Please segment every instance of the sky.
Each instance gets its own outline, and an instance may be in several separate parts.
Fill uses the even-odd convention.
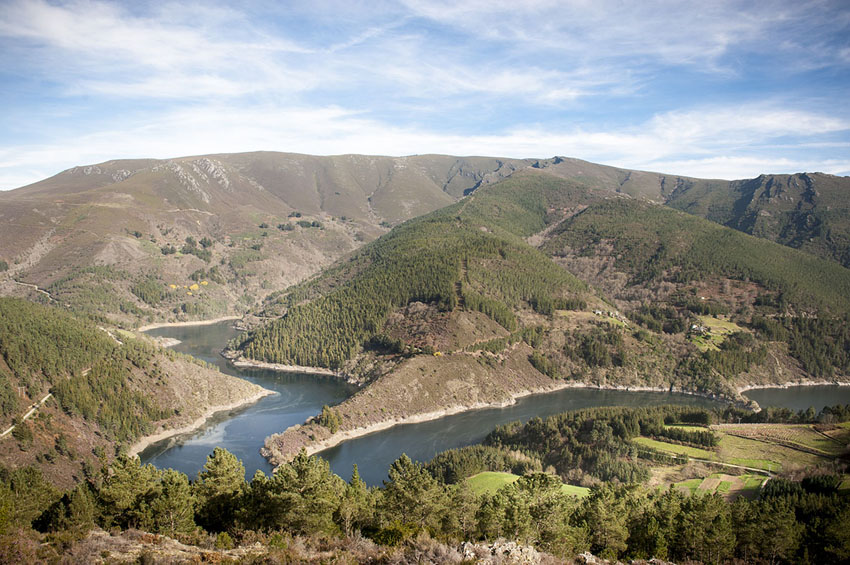
[[[762,173],[821,172],[850,176],[850,1],[723,1],[498,0],[289,2],[107,2],[92,0],[0,0],[0,190],[23,186],[75,166],[126,158],[159,158],[261,150],[321,154],[350,153],[400,155],[432,153],[516,157],[568,156],[615,166],[710,178],[752,178]]]

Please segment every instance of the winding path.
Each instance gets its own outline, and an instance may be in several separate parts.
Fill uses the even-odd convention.
[[[34,404],[26,414],[24,414],[21,421],[25,421],[31,417],[51,396],[52,398],[52,393],[48,393],[38,402]],[[9,434],[15,429],[15,424],[9,428],[1,433],[0,432],[0,437],[5,437]]]
[[[15,279],[11,279],[13,283],[33,289],[33,290],[46,296],[51,301],[56,301],[46,290],[39,288],[36,284],[22,282]]]
[[[32,405],[28,411],[23,415],[21,421],[25,421],[35,414],[39,408],[43,406],[48,399],[52,397],[52,393],[47,393],[40,401]],[[0,434],[0,439],[12,433],[16,426],[12,425]],[[81,375],[85,376],[89,374],[92,368],[88,368],[82,371]]]

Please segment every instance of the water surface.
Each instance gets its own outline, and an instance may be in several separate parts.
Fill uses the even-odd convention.
[[[850,386],[825,385],[817,386],[799,386],[784,388],[751,389],[743,393],[746,397],[756,400],[762,408],[772,406],[788,408],[796,411],[803,410],[813,407],[817,413],[825,406],[833,406],[839,404],[850,404]]]
[[[356,462],[361,478],[370,485],[380,484],[386,477],[389,465],[403,453],[415,460],[428,461],[439,452],[449,449],[479,443],[498,425],[516,421],[526,422],[534,417],[544,417],[576,409],[598,406],[645,406],[667,404],[677,404],[716,408],[719,404],[706,398],[689,395],[652,392],[633,392],[575,388],[519,398],[514,405],[503,408],[487,408],[462,413],[422,423],[397,425],[392,428],[350,440],[332,448],[323,451],[318,454],[329,461],[334,472],[346,479],[350,478],[352,466]]]
[[[140,454],[142,461],[161,468],[172,467],[194,478],[216,446],[224,447],[242,460],[249,479],[257,469],[269,474],[273,468],[258,454],[266,437],[303,421],[319,412],[324,404],[337,404],[354,392],[354,388],[337,379],[307,375],[235,368],[218,354],[228,340],[237,335],[228,321],[213,325],[164,328],[149,331],[149,335],[173,337],[183,342],[173,348],[216,365],[226,373],[244,378],[278,393],[242,409],[218,416],[195,432],[165,440],[151,446]],[[719,406],[715,401],[690,395],[650,392],[634,392],[588,389],[564,389],[558,392],[528,396],[509,407],[477,410],[416,424],[405,424],[348,441],[320,453],[330,464],[333,471],[346,479],[350,477],[352,465],[356,463],[363,479],[370,485],[380,484],[392,462],[404,453],[416,460],[427,461],[440,451],[480,442],[495,426],[514,421],[526,421],[536,416],[543,417],[574,409],[596,406],[644,406],[670,403],[704,407]],[[825,386],[751,390],[746,394],[764,406],[777,405],[799,410],[814,406],[817,411],[827,404],[850,403],[850,387]]]
[[[239,333],[230,327],[231,321],[212,325],[161,328],[148,331],[148,335],[172,337],[182,341],[173,350],[192,355],[217,366],[222,372],[243,378],[278,393],[264,398],[250,406],[217,415],[196,431],[164,440],[151,445],[139,455],[143,463],[151,463],[159,468],[172,468],[185,473],[193,479],[202,468],[208,455],[218,446],[225,448],[243,461],[248,479],[259,469],[269,475],[273,467],[258,453],[266,436],[300,423],[319,412],[324,404],[337,404],[353,393],[354,387],[338,379],[301,374],[282,373],[266,370],[236,368],[227,362],[219,353],[229,340]]]

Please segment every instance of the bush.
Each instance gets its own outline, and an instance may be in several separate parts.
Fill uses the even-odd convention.
[[[217,536],[214,545],[216,549],[232,549],[234,546],[234,542],[230,535],[226,532],[220,532]]]

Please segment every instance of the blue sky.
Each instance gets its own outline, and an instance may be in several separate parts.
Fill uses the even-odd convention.
[[[0,0],[0,190],[25,185],[73,166],[120,158],[163,158],[210,153],[270,150],[322,154],[357,153],[400,155],[428,153],[517,157],[571,156],[611,165],[703,177],[744,178],[764,173],[811,171],[850,175],[850,4],[846,1],[783,2],[525,1],[273,2],[203,3]]]

